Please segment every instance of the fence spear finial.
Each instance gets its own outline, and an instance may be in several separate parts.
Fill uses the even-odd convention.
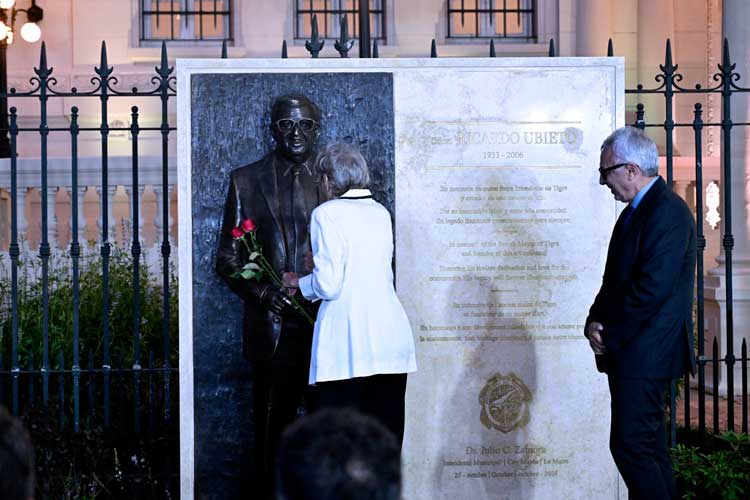
[[[494,39],[491,39],[490,43],[489,56],[493,58],[496,57],[496,50],[495,46]]]
[[[155,67],[157,74],[161,77],[162,81],[166,81],[173,69],[169,67],[168,61],[167,48],[166,41],[162,41],[161,52],[160,66]]]
[[[317,15],[313,15],[312,20],[311,35],[311,39],[305,43],[305,47],[310,53],[312,58],[317,58],[319,53],[323,49],[325,41],[320,39],[319,34],[317,20]]]
[[[727,38],[724,38],[723,46],[722,51],[722,66],[728,70],[732,65],[730,59],[729,47]]]
[[[40,69],[46,69],[47,67],[46,45],[47,44],[43,41],[41,45],[40,56]]]
[[[100,58],[100,64],[101,68],[106,69],[108,65],[107,56],[106,41],[103,40],[101,45]]]
[[[338,40],[334,43],[334,47],[339,53],[341,58],[348,58],[348,51],[352,48],[354,41],[349,39],[348,32],[348,25],[347,16],[341,17],[340,26],[340,36]]]
[[[431,44],[431,53],[430,57],[432,58],[436,58],[438,57],[436,43],[435,39],[433,37]]]
[[[379,53],[377,39],[376,37],[374,40],[373,38],[372,57],[373,58],[379,58]]]
[[[228,58],[227,45],[227,41],[223,39],[222,44],[221,53],[221,57],[222,59],[226,59]]]
[[[282,43],[281,58],[284,59],[288,58],[288,54],[287,43],[285,39],[284,39]]]
[[[665,64],[659,68],[666,73],[673,73],[677,68],[677,66],[673,65],[672,51],[671,46],[671,41],[668,37],[666,41],[665,58]]]
[[[46,43],[43,41],[41,45],[40,53],[40,57],[39,68],[33,69],[39,78],[48,78],[51,73],[53,69],[48,67],[46,51]]]
[[[549,45],[548,57],[555,57],[556,55],[555,47],[554,38],[550,38]]]
[[[110,76],[113,71],[113,68],[108,66],[106,42],[102,40],[100,58],[100,62],[99,67],[95,67],[95,71],[102,81],[103,86],[106,86],[106,79]]]
[[[613,42],[612,38],[609,38],[608,42],[607,55],[608,57],[612,57],[614,54],[613,46]]]
[[[168,62],[166,41],[164,40],[163,39],[161,46],[161,55],[160,62],[162,66],[166,66]]]

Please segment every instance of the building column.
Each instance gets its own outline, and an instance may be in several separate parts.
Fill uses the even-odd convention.
[[[6,189],[0,189],[0,251],[4,251],[10,240],[10,195]],[[6,239],[6,234],[8,235]]]
[[[87,190],[87,186],[79,186],[77,195],[78,235],[79,243],[85,243],[87,239],[87,224],[84,211],[85,205],[85,198]],[[71,238],[73,237],[72,228],[72,217],[71,220]]]
[[[688,205],[694,213],[696,209],[695,204],[695,182],[685,179],[674,179],[672,187],[673,192],[677,193]]]
[[[173,210],[172,204],[172,200],[174,196],[176,202],[177,187],[176,184],[170,184],[168,187],[168,194],[167,198],[169,205],[168,216],[169,214],[168,221],[170,243],[173,249],[172,255],[176,255],[176,252],[174,252],[174,248],[176,248],[177,237],[177,224],[175,224],[175,220],[174,215],[177,210]]]
[[[18,187],[16,193],[16,201],[15,199],[17,218],[17,238],[21,252],[25,252],[29,249],[28,240],[28,229],[29,227],[26,212],[26,202],[28,191],[28,187]]]
[[[665,60],[666,40],[671,39],[674,43],[674,0],[638,0],[638,33],[637,37],[638,83],[643,84],[645,89],[658,87],[661,83],[655,81],[655,76],[661,73],[659,66],[664,64]],[[639,96],[639,102],[644,105],[646,123],[664,124],[666,117],[664,96],[659,94]],[[665,155],[665,133],[663,128],[647,128],[646,132],[657,144],[660,155]],[[677,62],[673,48],[673,62]]]
[[[735,357],[740,357],[743,337],[750,341],[748,334],[750,327],[750,151],[750,126],[735,126],[731,132],[731,149],[729,157],[731,161],[731,178],[728,183],[722,167],[721,174],[721,190],[729,190],[731,197],[731,208],[724,207],[724,193],[722,192],[720,211],[722,215],[721,228],[722,240],[726,232],[725,222],[727,212],[731,215],[731,232],[734,242],[732,250],[732,307],[733,331],[732,349]],[[723,35],[729,42],[729,55],[732,63],[736,63],[735,72],[741,76],[742,85],[747,87],[750,80],[750,3],[745,0],[723,0]],[[723,247],[717,261],[720,265],[710,273],[706,285],[707,330],[718,338],[721,358],[729,352],[727,316],[726,255]],[[730,117],[734,123],[750,121],[750,95],[743,93],[733,93],[731,99],[732,112]],[[735,363],[733,372],[735,397],[741,389],[741,363]],[[720,387],[722,394],[727,392],[726,370],[722,363],[722,373]],[[735,415],[735,427],[740,418]]]
[[[610,0],[578,0],[576,14],[576,56],[591,57],[602,57],[607,55],[608,42],[612,35],[612,6]]]
[[[139,240],[143,239],[144,218],[143,217],[143,201],[146,188],[146,185],[140,185],[138,188],[138,217],[137,224],[138,230]],[[132,213],[132,207],[131,209],[131,215]]]
[[[50,247],[50,249],[54,251],[58,246],[58,238],[59,236],[57,228],[57,218],[56,213],[57,203],[56,203],[58,187],[49,187],[46,194],[47,198],[47,237]]]
[[[158,186],[154,185],[152,187],[154,195],[156,208],[153,223],[156,234],[155,235],[155,241],[159,243],[162,239],[163,217],[163,204],[165,199],[161,185]],[[168,203],[168,198],[166,202]]]
[[[108,186],[108,196],[107,201],[108,207],[109,231],[108,229],[109,238],[110,242],[116,245],[119,243],[117,236],[118,234],[118,228],[120,225],[120,221],[116,220],[114,213],[114,198],[117,193],[118,186]]]
[[[108,226],[107,230],[108,240],[111,244],[116,238],[116,229],[117,225],[113,217],[113,199],[117,190],[117,186],[108,186],[106,191],[107,199],[106,201],[107,205],[107,219]],[[101,206],[103,197],[102,196],[102,188],[98,186],[95,188],[96,192],[99,197],[99,210],[97,218],[97,226],[99,233],[97,237],[101,240],[101,235],[104,232]]]

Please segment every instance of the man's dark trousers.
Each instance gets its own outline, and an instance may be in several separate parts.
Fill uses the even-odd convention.
[[[665,397],[670,383],[670,379],[633,378],[609,376],[609,385],[611,397],[612,415],[610,438],[610,450],[618,468],[628,488],[629,498],[633,500],[648,499],[678,499],[672,466],[668,453],[665,426]]]
[[[309,364],[312,335],[312,327],[303,319],[289,318],[285,320],[284,330],[273,358],[269,360],[252,360],[253,390],[253,416],[256,442],[255,451],[256,472],[263,490],[263,498],[272,498],[274,485],[273,479],[276,453],[283,430],[295,420],[299,406],[305,400],[310,404],[308,392]]]

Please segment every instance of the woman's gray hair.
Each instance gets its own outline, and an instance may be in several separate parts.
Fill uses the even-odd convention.
[[[602,144],[601,151],[611,150],[614,163],[632,163],[637,165],[646,176],[651,177],[658,175],[658,151],[654,142],[641,130],[637,128],[629,126],[625,126],[614,131]]]
[[[350,189],[364,189],[370,187],[370,178],[367,163],[359,150],[355,145],[344,143],[335,143],[326,147],[319,156],[316,165],[317,171],[321,178],[325,176],[328,180],[328,185],[332,196],[336,197],[340,196]]]

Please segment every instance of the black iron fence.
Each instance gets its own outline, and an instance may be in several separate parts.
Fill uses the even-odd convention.
[[[15,414],[21,410],[20,388],[22,375],[40,378],[42,402],[46,405],[50,400],[51,377],[67,373],[72,377],[73,427],[79,431],[81,418],[80,409],[82,376],[101,374],[103,396],[102,423],[106,428],[111,423],[111,377],[127,373],[135,383],[134,402],[136,406],[134,422],[136,429],[140,427],[140,383],[147,375],[158,375],[162,380],[165,401],[171,401],[170,380],[175,370],[170,359],[171,348],[170,321],[170,261],[171,249],[166,223],[162,236],[163,346],[160,366],[153,366],[142,357],[140,332],[142,315],[140,293],[134,293],[132,316],[132,366],[119,366],[111,354],[110,327],[111,296],[110,289],[110,260],[113,252],[109,234],[108,191],[108,137],[111,131],[121,130],[130,132],[132,145],[133,220],[138,221],[138,151],[139,133],[156,130],[162,134],[163,189],[168,190],[168,136],[176,129],[168,122],[167,101],[176,95],[173,88],[173,68],[168,66],[165,45],[162,51],[162,60],[152,81],[154,88],[144,91],[134,88],[127,91],[117,89],[118,81],[107,61],[106,44],[102,44],[100,65],[94,69],[97,76],[91,78],[92,90],[81,91],[75,87],[65,91],[56,88],[57,81],[47,63],[46,48],[42,43],[39,68],[33,68],[36,76],[31,78],[32,88],[24,93],[11,88],[5,99],[35,99],[39,100],[40,122],[38,127],[19,128],[16,107],[11,107],[9,112],[11,202],[10,206],[11,240],[8,253],[10,260],[10,292],[8,296],[10,315],[10,370],[0,370],[0,374],[10,376],[10,407]],[[72,236],[70,250],[72,309],[72,366],[66,370],[62,352],[52,353],[49,345],[50,333],[50,262],[51,250],[48,235],[49,210],[47,196],[41,196],[41,242],[39,250],[40,273],[30,278],[40,280],[42,358],[38,366],[32,356],[27,356],[28,369],[23,369],[19,354],[19,260],[21,256],[18,231],[17,180],[17,148],[20,136],[25,133],[37,135],[40,142],[40,184],[43,194],[48,190],[48,138],[51,133],[69,133],[71,146],[70,167],[71,182]],[[79,266],[82,253],[78,224],[78,134],[95,131],[101,138],[101,210],[102,228],[100,244],[102,292],[101,315],[101,355],[99,360],[93,360],[93,351],[88,354],[88,365],[96,364],[97,368],[84,368],[80,351],[80,330],[79,313],[81,305],[80,274]],[[141,127],[138,122],[138,106],[132,107],[132,124],[128,127],[110,127],[108,119],[108,99],[120,97],[162,100],[162,122],[160,127]],[[48,122],[48,101],[55,98],[80,98],[99,99],[101,106],[101,123],[99,127],[81,127],[78,123],[78,108],[74,105],[70,111],[71,121],[68,127],[49,127]],[[133,290],[139,290],[141,250],[138,224],[132,226],[131,262]],[[168,403],[163,410],[163,419],[170,419],[173,412]],[[168,219],[168,202],[162,206],[164,220]],[[58,367],[53,369],[51,355],[57,355]],[[29,395],[34,396],[34,383],[28,382]],[[60,395],[65,396],[61,384]]]
[[[172,254],[168,231],[169,199],[162,197],[161,272],[155,288],[145,289],[146,283],[156,281],[141,266],[142,247],[139,238],[139,141],[142,133],[161,134],[161,188],[168,194],[169,142],[176,128],[169,121],[168,104],[175,96],[173,69],[168,63],[166,44],[162,45],[161,59],[148,89],[121,89],[107,60],[107,49],[103,42],[100,61],[90,82],[91,90],[61,90],[46,57],[44,43],[30,91],[9,90],[0,100],[35,99],[39,104],[39,126],[20,127],[17,109],[11,106],[6,128],[10,145],[10,276],[0,288],[0,333],[0,402],[17,415],[39,401],[43,407],[57,407],[58,426],[77,432],[85,428],[116,426],[150,436],[159,428],[176,428],[176,361],[175,278],[170,271]],[[638,103],[634,126],[664,130],[667,182],[673,184],[674,132],[682,126],[694,130],[698,268],[697,272],[696,307],[698,375],[694,381],[686,377],[681,394],[685,426],[691,427],[691,388],[697,387],[699,430],[719,432],[720,411],[726,411],[726,429],[735,430],[739,421],[743,433],[748,431],[748,357],[745,339],[738,357],[734,349],[732,278],[731,155],[731,136],[735,128],[750,125],[731,121],[732,96],[750,91],[738,85],[740,77],[731,60],[727,40],[713,86],[683,87],[667,40],[665,61],[655,79],[657,87],[626,89],[628,96],[660,95],[664,97],[664,123],[646,121],[649,110]],[[60,282],[50,273],[49,210],[47,196],[41,196],[41,240],[38,258],[25,256],[38,264],[34,276],[24,278],[18,228],[17,149],[21,137],[32,136],[40,145],[39,183],[44,194],[48,183],[48,140],[50,134],[68,134],[70,142],[71,209],[72,239],[65,258],[69,265],[64,291],[70,302],[59,302]],[[723,151],[721,158],[723,189],[723,249],[725,257],[726,309],[725,352],[719,353],[716,337],[710,354],[705,352],[703,255],[707,242],[703,231],[704,203],[702,192],[703,139],[706,128],[720,128]],[[98,134],[101,144],[101,234],[95,262],[98,298],[81,292],[91,288],[90,275],[80,268],[84,259],[78,233],[78,143],[80,134]],[[129,133],[132,146],[132,212],[131,245],[126,253],[113,250],[108,228],[109,136],[115,130]],[[78,124],[78,108],[71,107],[69,126],[50,128],[48,116],[49,101],[57,98],[97,100],[100,107],[100,124],[89,128]],[[109,101],[122,98],[161,103],[161,125],[155,128],[139,125],[139,106],[133,106],[130,126],[111,127],[108,118]],[[721,96],[722,120],[704,123],[702,105],[696,102],[692,122],[675,122],[675,99],[710,95]],[[116,279],[122,279],[122,268],[124,264],[129,275],[128,327],[112,331],[114,309],[123,301],[122,290],[113,288]],[[160,334],[154,333],[152,324],[148,339],[144,335],[146,308],[152,308],[155,297],[160,303]],[[735,415],[734,366],[741,363],[742,389],[739,398],[742,416]],[[712,372],[713,425],[706,425],[707,369]],[[335,49],[345,58],[352,46],[345,23]],[[312,57],[317,57],[324,45],[313,26],[313,37],[306,45]],[[81,316],[81,309],[92,301],[99,316],[98,322]],[[36,323],[27,323],[22,308],[33,297]],[[724,366],[726,375],[726,397],[719,397],[719,369]],[[360,53],[369,56],[370,40],[367,33],[360,35]],[[60,303],[69,305],[63,320],[70,327],[60,336]],[[671,415],[677,415],[677,386],[672,384]],[[176,474],[176,463],[166,465],[167,474]],[[372,45],[372,57],[378,57],[377,38]],[[496,57],[494,42],[490,42],[489,57]],[[677,421],[672,418],[672,438],[674,443]],[[431,57],[439,56],[433,39]],[[549,56],[555,56],[554,42],[550,42]],[[40,347],[32,347],[32,330]],[[22,286],[36,286],[31,294]],[[280,57],[287,57],[285,42]],[[611,41],[607,55],[614,55]]]
[[[178,443],[177,431],[176,322],[176,280],[172,271],[172,250],[168,235],[169,201],[166,195],[162,202],[161,267],[160,279],[141,267],[142,253],[139,231],[139,137],[148,132],[161,134],[162,190],[168,194],[169,140],[175,128],[169,121],[168,102],[175,97],[173,68],[168,65],[166,45],[162,46],[161,60],[148,90],[118,88],[118,80],[107,60],[106,44],[102,43],[100,62],[87,90],[59,89],[52,68],[48,66],[44,43],[29,91],[11,89],[0,97],[8,100],[33,99],[39,102],[39,126],[21,128],[16,106],[11,107],[3,135],[10,144],[10,271],[0,287],[0,402],[16,414],[34,411],[37,405],[56,415],[59,429],[116,429],[118,433],[158,438],[167,450],[165,463],[149,465],[151,477],[166,476],[166,491],[175,490],[176,462]],[[50,134],[68,134],[70,143],[71,242],[61,270],[59,261],[51,268],[52,251],[49,239],[48,172],[48,142]],[[129,133],[132,146],[132,215],[130,250],[114,249],[110,238],[109,187],[109,135],[117,130]],[[97,255],[85,255],[79,236],[79,135],[97,133],[101,142],[101,234]],[[37,257],[21,253],[18,223],[18,144],[27,135],[40,144],[39,181],[41,188],[41,240]],[[130,126],[112,127],[108,118],[109,100],[121,98],[142,101],[158,100],[161,105],[161,125],[155,128],[139,125],[139,106],[133,106]],[[100,107],[100,126],[80,126],[77,106],[70,108],[70,125],[51,128],[47,112],[51,99],[98,100]],[[126,471],[130,456],[115,457],[115,470]],[[160,323],[161,335],[154,331],[153,322]],[[146,340],[141,334],[146,328],[151,336]]]

